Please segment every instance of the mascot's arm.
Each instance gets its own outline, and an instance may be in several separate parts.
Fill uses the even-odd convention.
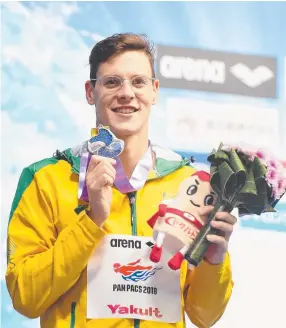
[[[149,225],[150,226],[153,228],[156,222],[159,217],[163,217],[167,212],[167,205],[165,204],[160,204],[159,207],[159,209],[147,222]]]

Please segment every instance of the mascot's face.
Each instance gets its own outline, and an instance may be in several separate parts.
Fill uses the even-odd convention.
[[[200,175],[192,175],[192,176],[184,180],[181,184],[178,192],[177,199],[181,204],[183,209],[188,212],[195,215],[197,213],[200,217],[204,211],[206,206],[210,205],[214,206],[216,199],[216,194],[212,190],[209,180],[205,180],[205,175],[204,179],[200,179]]]

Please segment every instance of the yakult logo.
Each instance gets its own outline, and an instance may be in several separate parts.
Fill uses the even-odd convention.
[[[198,230],[189,226],[189,225],[184,222],[179,222],[176,218],[172,217],[168,217],[165,221],[168,225],[173,226],[173,227],[181,230],[186,234],[192,239],[195,239],[198,233]]]
[[[154,316],[158,318],[161,318],[162,316],[159,309],[157,308],[147,307],[149,308],[142,308],[131,305],[127,306],[118,304],[114,305],[108,304],[107,307],[111,310],[112,314],[132,314],[145,316],[150,317]]]

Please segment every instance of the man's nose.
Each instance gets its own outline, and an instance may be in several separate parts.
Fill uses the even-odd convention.
[[[135,96],[134,90],[132,86],[130,81],[126,80],[124,80],[122,85],[119,90],[117,94],[120,99],[127,99],[134,98]]]

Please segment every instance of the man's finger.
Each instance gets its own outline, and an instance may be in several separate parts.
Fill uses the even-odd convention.
[[[115,168],[109,163],[107,162],[101,162],[97,164],[97,165],[91,172],[87,174],[89,176],[98,177],[102,174],[106,173],[115,178],[116,172]]]
[[[233,231],[233,225],[229,223],[222,221],[213,220],[212,222],[211,220],[211,226],[224,232],[232,233]]]
[[[222,236],[214,235],[211,234],[206,236],[207,240],[212,243],[220,246],[225,250],[227,250],[228,246],[228,244],[227,240],[223,237]]]
[[[106,177],[107,176],[111,178],[107,181],[112,180],[112,184],[111,182],[108,183],[112,186],[116,177],[116,171],[114,167],[113,167],[108,163],[99,163],[95,169],[87,174],[86,177],[86,182],[88,186],[91,186],[100,182],[100,187],[104,186],[107,182],[105,183],[101,181],[103,181],[102,177]]]
[[[114,178],[109,175],[110,174],[105,173],[100,177],[99,181],[99,185],[102,187],[105,186],[109,185],[107,186],[112,186],[114,182]]]
[[[233,231],[233,227],[234,227],[232,224],[221,221],[214,220],[211,222],[211,226],[216,229],[218,229],[218,235],[223,237],[228,241]]]
[[[100,176],[97,180],[93,180],[90,185],[89,188],[94,191],[97,191],[101,189],[106,186],[113,186],[114,180],[114,178],[109,175],[110,174],[105,173],[101,175]]]
[[[227,212],[217,212],[215,219],[217,220],[221,220],[229,223],[233,225],[237,222],[237,218],[229,213]]]
[[[98,165],[102,163],[110,163],[113,167],[116,163],[116,160],[111,158],[108,158],[96,155],[93,155],[91,158],[87,169],[87,173],[89,173]]]

